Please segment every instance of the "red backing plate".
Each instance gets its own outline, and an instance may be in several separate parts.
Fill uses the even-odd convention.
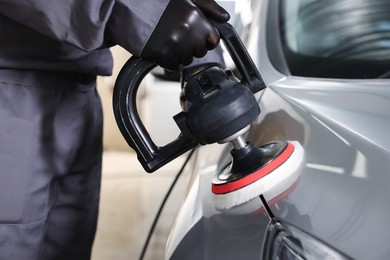
[[[283,152],[277,157],[262,167],[255,171],[255,172],[235,181],[223,184],[218,185],[213,183],[212,186],[212,192],[215,194],[225,194],[237,190],[246,186],[258,180],[267,175],[273,171],[285,162],[292,154],[294,150],[294,146],[292,143],[288,142],[287,146]]]

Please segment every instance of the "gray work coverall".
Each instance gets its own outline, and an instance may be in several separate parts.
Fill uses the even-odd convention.
[[[169,0],[0,0],[0,260],[89,259],[96,227],[101,171],[102,131],[102,114],[100,100],[95,89],[96,75],[110,75],[112,67],[112,57],[107,47],[117,43],[133,54],[139,55]]]

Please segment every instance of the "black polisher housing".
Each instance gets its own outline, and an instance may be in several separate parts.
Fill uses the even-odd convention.
[[[236,79],[229,77],[229,72],[223,70],[218,67],[213,67],[203,71],[189,80],[184,90],[185,96],[189,105],[188,110],[184,113],[189,129],[196,140],[203,145],[219,142],[233,135],[250,124],[260,113],[260,109],[256,99],[248,87],[244,85]]]

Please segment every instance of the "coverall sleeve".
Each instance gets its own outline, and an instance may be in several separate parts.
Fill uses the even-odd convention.
[[[140,55],[143,48],[159,20],[169,0],[0,0],[0,14],[5,16],[15,21],[28,26],[42,34],[53,39],[75,46],[83,50],[88,51],[119,44],[131,53],[135,55]]]

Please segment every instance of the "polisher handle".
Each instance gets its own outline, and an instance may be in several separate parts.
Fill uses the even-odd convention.
[[[214,25],[218,30],[227,50],[232,58],[237,68],[240,73],[242,78],[241,83],[247,86],[253,92],[251,93],[256,93],[265,88],[264,82],[259,72],[247,50],[241,40],[237,33],[231,24],[227,23],[221,23],[213,22]]]
[[[113,108],[116,121],[121,132],[130,147],[136,151],[139,162],[148,173],[153,172],[161,167],[197,145],[192,136],[181,133],[179,137],[170,143],[162,147],[156,146],[143,124],[138,113],[136,103],[137,92],[142,79],[157,65],[153,63],[133,56],[126,63],[121,70],[115,84],[113,96]]]

